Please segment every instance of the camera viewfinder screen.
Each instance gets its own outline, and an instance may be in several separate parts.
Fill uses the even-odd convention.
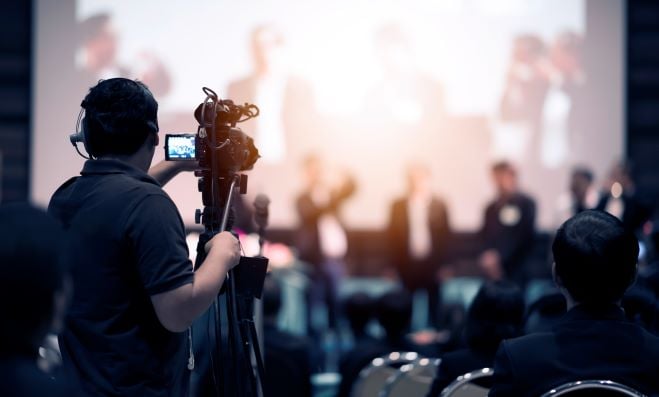
[[[195,135],[189,134],[182,134],[180,135],[167,135],[165,148],[166,152],[166,158],[169,160],[194,160],[196,156],[195,153]]]

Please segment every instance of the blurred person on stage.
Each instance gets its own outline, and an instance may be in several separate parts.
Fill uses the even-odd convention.
[[[632,166],[628,163],[621,161],[614,164],[610,170],[601,192],[599,201],[596,208],[609,213],[620,219],[627,230],[639,234],[643,226],[650,218],[652,214],[652,206],[649,202],[638,189],[634,180]]]
[[[106,13],[99,13],[88,17],[78,24],[79,46],[77,56],[78,69],[82,75],[80,79],[84,84],[94,84],[100,79],[115,77],[137,78],[148,86],[153,94],[161,99],[169,93],[171,86],[171,77],[166,67],[156,55],[148,51],[141,51],[133,61],[131,67],[119,63],[118,55],[120,44],[120,35],[116,29],[110,14]]]
[[[488,279],[494,280],[507,279],[511,280],[522,286],[525,281],[525,263],[528,255],[535,241],[535,229],[536,207],[535,201],[529,196],[519,190],[517,170],[510,162],[502,161],[493,165],[491,172],[498,196],[486,206],[481,233],[485,249],[479,259],[480,267]]]
[[[429,311],[429,322],[431,326],[438,327],[439,310],[440,304],[439,281],[437,275],[441,264],[446,258],[446,253],[450,243],[451,232],[447,207],[443,200],[433,193],[431,183],[431,171],[427,166],[420,164],[412,164],[407,171],[407,192],[405,196],[396,200],[391,206],[388,229],[389,245],[394,263],[403,284],[408,291],[424,290],[428,293]]]
[[[570,177],[569,191],[560,196],[557,201],[554,218],[557,225],[561,224],[566,220],[580,212],[588,209],[592,209],[596,207],[599,200],[599,196],[597,190],[594,186],[594,176],[592,171],[586,167],[575,167]]]
[[[311,308],[322,299],[327,304],[329,325],[332,329],[336,327],[338,305],[336,294],[337,285],[345,272],[345,266],[344,259],[348,249],[348,242],[345,229],[340,220],[340,210],[342,205],[352,196],[357,188],[352,177],[344,176],[335,187],[329,184],[322,160],[317,156],[312,154],[305,159],[303,166],[305,187],[296,200],[296,206],[299,222],[296,241],[299,259],[312,266],[312,273],[313,285],[310,292]]]
[[[284,35],[272,25],[261,25],[252,30],[250,46],[253,66],[253,70],[248,76],[230,83],[227,90],[228,97],[238,103],[248,102],[257,104],[262,110],[258,118],[245,122],[241,128],[249,135],[253,136],[260,153],[262,163],[275,165],[284,162],[290,155],[291,146],[314,126],[310,122],[314,113],[313,94],[310,86],[306,81],[292,74],[286,63]]]
[[[81,124],[85,149],[90,155],[79,176],[69,179],[52,196],[48,210],[63,226],[68,233],[65,248],[69,254],[74,291],[63,332],[58,336],[65,370],[79,381],[86,396],[182,396],[187,394],[189,375],[188,363],[190,349],[187,331],[192,322],[208,308],[219,292],[228,271],[237,264],[240,256],[238,240],[228,232],[217,233],[206,245],[207,257],[197,271],[193,271],[186,242],[184,226],[175,204],[163,190],[161,184],[186,167],[170,163],[159,164],[148,174],[156,147],[159,143],[157,114],[158,104],[144,83],[122,78],[113,78],[101,81],[89,90],[82,103],[84,114]]]

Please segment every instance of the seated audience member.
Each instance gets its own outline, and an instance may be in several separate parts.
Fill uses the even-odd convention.
[[[492,176],[497,192],[497,196],[486,208],[481,234],[485,249],[479,260],[479,265],[489,280],[509,279],[523,285],[526,275],[524,265],[535,240],[535,228],[536,206],[533,199],[519,190],[517,172],[512,164],[503,161],[495,164],[492,168]]]
[[[556,283],[567,300],[568,311],[557,326],[550,332],[533,334],[502,342],[496,357],[493,386],[489,396],[537,396],[564,383],[587,379],[603,379],[621,383],[647,394],[656,392],[659,388],[659,338],[626,319],[620,303],[625,292],[634,281],[639,248],[637,240],[617,218],[604,212],[589,210],[580,213],[567,221],[558,229],[552,248],[554,259],[553,272]]]
[[[349,324],[352,333],[355,347],[364,342],[371,342],[377,340],[367,333],[367,325],[373,317],[374,307],[374,301],[368,293],[360,292],[356,292],[347,298],[344,305],[344,312]]]
[[[383,342],[369,335],[366,331],[366,327],[368,323],[373,317],[375,302],[368,294],[362,292],[358,292],[347,298],[344,307],[344,311],[349,323],[354,339],[354,347],[342,355],[339,362],[339,372],[341,375],[341,383],[336,397],[345,397],[349,396],[353,385],[361,370],[369,364],[373,359],[390,352]]]
[[[659,297],[659,218],[656,218],[652,223],[652,229],[649,234],[647,241],[648,253],[648,259],[646,265],[639,269],[639,276],[636,284],[652,292],[657,300]]]
[[[493,366],[495,354],[500,343],[504,339],[520,336],[524,312],[524,301],[521,291],[515,284],[505,281],[487,282],[482,286],[471,305],[467,315],[464,334],[466,340],[467,348],[443,354],[429,397],[439,396],[443,390],[459,376],[472,371]]]
[[[292,396],[309,397],[312,392],[310,380],[311,374],[310,349],[310,343],[305,337],[292,334],[277,328],[277,318],[281,305],[281,289],[276,280],[269,274],[265,280],[263,292],[264,340],[264,357],[266,369],[264,387],[264,396]]]
[[[637,324],[653,334],[658,335],[659,331],[657,327],[659,324],[657,300],[653,292],[642,286],[637,282],[626,292],[621,301],[621,305],[628,320]]]
[[[396,351],[416,351],[416,346],[413,345],[408,337],[412,316],[412,297],[406,290],[396,289],[383,294],[378,300],[376,306],[376,317],[379,323],[385,331],[385,345],[389,352]]]
[[[2,326],[0,326],[0,395],[17,397],[48,396],[73,396],[72,390],[66,390],[62,381],[55,381],[38,367],[38,350],[48,332],[55,331],[62,325],[67,297],[70,286],[65,280],[64,261],[60,260],[61,230],[55,221],[41,211],[24,204],[12,204],[0,207],[0,279],[3,285],[0,289],[0,301],[2,317]]]

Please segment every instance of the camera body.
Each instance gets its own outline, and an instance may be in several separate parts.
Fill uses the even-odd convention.
[[[251,169],[260,156],[252,138],[242,132],[235,124],[257,116],[259,112],[258,108],[253,104],[236,105],[230,100],[221,100],[211,89],[203,88],[208,98],[196,108],[194,115],[199,125],[197,134],[180,133],[165,135],[165,159],[172,161],[198,161],[200,170],[200,176],[222,177]]]

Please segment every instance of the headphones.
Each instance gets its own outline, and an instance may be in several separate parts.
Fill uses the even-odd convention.
[[[75,132],[69,135],[69,139],[79,155],[85,159],[90,160],[98,157],[95,153],[95,149],[92,145],[87,135],[87,128],[85,128],[86,99],[81,102],[81,108],[77,118]],[[146,128],[148,133],[156,133],[160,130],[156,121],[149,120],[145,122]],[[77,144],[82,142],[87,155],[85,155],[81,152]]]
[[[82,123],[83,116],[85,112],[85,101],[83,100],[81,104],[81,109],[78,115],[75,129],[75,133],[69,135],[69,139],[71,143],[74,147],[79,155],[84,158],[88,160],[95,157],[90,153],[90,149],[88,147],[86,136],[86,130],[83,128]],[[77,144],[82,142],[86,152],[89,154],[86,156],[81,152],[77,145]]]

